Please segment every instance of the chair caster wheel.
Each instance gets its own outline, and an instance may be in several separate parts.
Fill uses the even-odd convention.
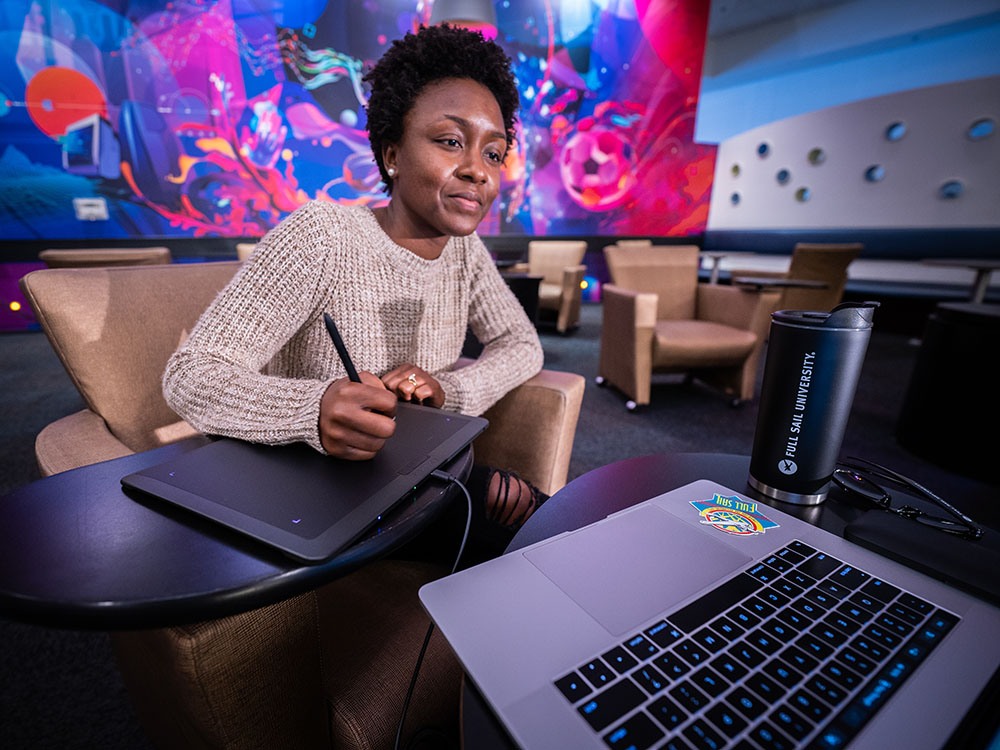
[[[637,408],[637,403],[632,400],[628,400],[625,404],[626,409],[631,412],[635,412]]]

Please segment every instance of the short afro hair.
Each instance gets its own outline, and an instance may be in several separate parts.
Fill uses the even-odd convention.
[[[483,85],[492,92],[498,103],[503,119],[508,150],[514,142],[519,97],[510,59],[500,46],[493,41],[485,39],[480,32],[447,25],[425,27],[421,26],[416,33],[409,32],[401,39],[395,40],[371,70],[362,79],[370,85],[371,91],[366,108],[370,145],[383,182],[391,195],[392,184],[382,159],[382,148],[387,144],[397,144],[403,139],[404,119],[420,92],[429,84],[448,78],[470,79]]]

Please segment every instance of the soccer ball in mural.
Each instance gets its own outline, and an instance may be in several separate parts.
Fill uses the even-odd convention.
[[[592,211],[602,211],[619,206],[626,201],[634,182],[635,155],[633,147],[615,129],[599,125],[579,130],[567,140],[560,157],[560,172],[565,189],[572,199],[583,208]]]

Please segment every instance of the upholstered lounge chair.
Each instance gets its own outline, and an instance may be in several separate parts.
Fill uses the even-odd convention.
[[[585,241],[535,240],[528,243],[528,263],[517,268],[542,277],[539,287],[539,321],[549,318],[554,319],[556,332],[564,334],[578,326],[582,301],[582,283],[586,269],[583,261],[587,246]]]
[[[757,286],[768,278],[792,281],[823,282],[824,286],[817,288],[810,288],[789,286],[781,289],[781,298],[778,303],[778,309],[810,310],[828,312],[841,302],[848,277],[848,268],[863,250],[863,243],[803,243],[795,244],[787,272],[762,272],[734,268],[730,273],[733,283],[738,284],[746,277],[752,278]]]
[[[42,250],[38,258],[50,268],[73,268],[168,264],[173,261],[168,247],[157,246],[152,247],[118,248],[63,248]]]
[[[240,242],[236,244],[237,259],[241,261],[246,261],[252,254],[256,248],[256,242]]]
[[[613,385],[627,396],[626,407],[631,410],[650,403],[653,373],[683,373],[721,390],[735,405],[753,399],[761,353],[780,294],[776,292],[698,282],[699,250],[696,246],[628,246],[608,245],[604,252],[612,282],[602,286],[603,314],[597,383]]]
[[[406,689],[428,622],[416,597],[419,586],[447,571],[436,565],[389,558],[365,567],[315,591],[259,609],[216,620],[150,630],[112,633],[118,662],[141,722],[154,745],[165,748],[360,748],[375,750],[392,747]],[[163,401],[160,383],[164,364],[215,295],[242,264],[234,261],[126,268],[46,269],[25,275],[20,284],[51,343],[83,397],[86,408],[46,426],[36,440],[36,455],[43,476],[162,445],[195,434]],[[565,484],[584,384],[580,375],[545,370],[507,396],[486,414],[492,426],[475,443],[477,460],[516,470],[549,494]],[[457,726],[461,671],[445,642],[434,635],[409,709],[404,740],[417,726]]]
[[[635,239],[622,239],[616,240],[615,244],[621,247],[648,247],[653,245],[653,240],[648,238],[637,238]]]

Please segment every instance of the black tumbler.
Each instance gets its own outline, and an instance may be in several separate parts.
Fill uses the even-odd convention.
[[[771,498],[800,505],[817,505],[825,500],[842,443],[871,332],[876,302],[848,303],[840,304],[830,312],[787,310],[773,312],[748,481],[751,487]]]

